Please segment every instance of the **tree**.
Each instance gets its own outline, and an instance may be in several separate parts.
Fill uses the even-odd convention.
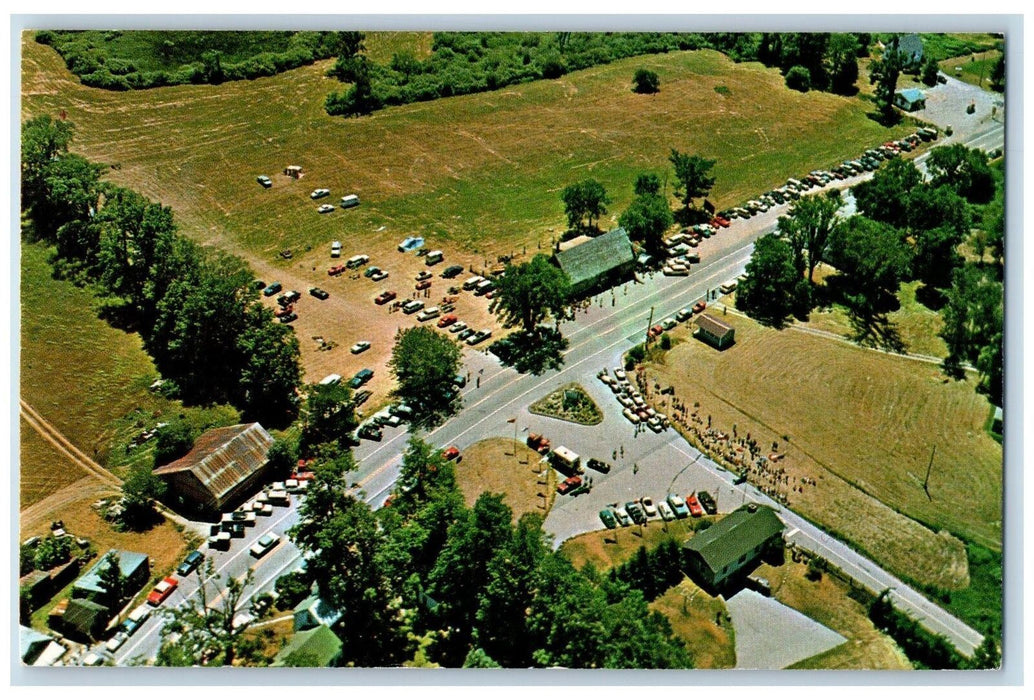
[[[736,297],[736,307],[764,325],[781,327],[794,308],[796,285],[800,275],[795,268],[793,251],[787,243],[775,234],[768,234],[757,240],[750,260],[746,266],[746,278],[739,284]]]
[[[73,123],[61,120],[54,120],[48,115],[41,115],[25,122],[21,130],[21,194],[22,208],[30,213],[47,198],[44,181],[53,162],[66,154],[74,132]]]
[[[990,75],[990,82],[992,90],[999,92],[1003,92],[1005,87],[1006,80],[1005,71],[1005,56],[1004,51],[995,62],[992,67]]]
[[[505,327],[520,325],[526,335],[535,335],[539,326],[551,316],[558,320],[566,318],[569,312],[570,283],[566,273],[554,264],[544,254],[537,254],[530,261],[516,265],[508,265],[504,275],[498,280],[494,306]]]
[[[923,176],[913,162],[900,159],[893,159],[874,173],[870,179],[853,186],[852,191],[858,212],[869,219],[886,223],[898,228],[905,228],[908,222],[909,210],[908,197],[914,189],[923,185],[924,181]]]
[[[338,384],[314,384],[307,387],[306,409],[303,418],[301,442],[303,449],[322,443],[333,442],[342,447],[347,447],[348,435],[358,426],[355,417],[351,391],[346,385]]]
[[[882,334],[881,344],[894,345],[899,342],[885,318],[885,313],[910,265],[910,251],[894,228],[861,216],[855,216],[846,220],[845,224],[834,229],[828,245],[830,261],[839,271],[836,281],[841,291],[841,298],[847,308],[855,333],[855,340],[871,343],[875,335]]]
[[[298,456],[296,443],[283,438],[275,438],[267,454],[268,468],[274,480],[286,480],[295,468]]]
[[[251,302],[245,313],[245,328],[237,338],[236,349],[241,364],[234,399],[248,417],[276,427],[285,426],[291,422],[297,413],[298,402],[296,390],[301,383],[300,349],[298,339],[294,332],[282,324],[275,322],[271,311],[257,302]]]
[[[932,57],[928,57],[923,64],[921,76],[921,81],[929,87],[933,87],[937,84],[938,72],[939,69],[936,60]]]
[[[631,239],[642,242],[649,253],[656,255],[663,253],[664,245],[663,236],[665,231],[675,222],[667,201],[662,195],[654,193],[645,193],[637,196],[619,218],[619,223],[628,233]]]
[[[883,124],[888,125],[895,123],[899,118],[894,106],[894,97],[902,67],[902,60],[896,36],[891,45],[887,46],[884,50],[881,58],[873,60],[870,64],[870,84],[876,84],[874,95],[880,119]]]
[[[393,501],[393,507],[405,516],[412,515],[438,492],[455,489],[455,474],[451,461],[445,460],[439,449],[413,435],[409,439],[403,458],[399,477],[396,483],[395,497]]]
[[[793,203],[787,216],[779,218],[778,224],[779,232],[788,238],[795,252],[794,266],[798,272],[803,273],[806,267],[808,283],[812,283],[814,270],[818,264],[824,261],[829,238],[834,229],[842,223],[838,213],[842,205],[842,200],[838,190],[832,190],[823,194],[805,196]],[[807,252],[806,263],[804,257],[805,250]]]
[[[650,173],[641,173],[636,178],[634,186],[634,195],[639,196],[651,194],[656,195],[660,194],[661,188],[661,180],[656,174]]]
[[[154,524],[156,519],[155,506],[155,500],[161,498],[166,490],[166,483],[159,477],[154,475],[150,468],[146,465],[141,465],[131,469],[127,477],[122,484],[122,495],[121,504],[123,509],[120,519],[121,523],[126,527],[133,530],[143,530]]]
[[[502,668],[502,666],[488,655],[482,648],[476,647],[469,652],[463,663],[463,668]]]
[[[705,159],[695,155],[683,154],[673,148],[669,158],[674,168],[676,180],[679,184],[675,192],[676,196],[680,198],[685,210],[689,210],[694,199],[705,197],[709,194],[715,182],[715,178],[707,176],[717,161]]]
[[[958,379],[964,378],[964,364],[968,362],[976,366],[981,376],[981,387],[995,405],[1001,405],[1003,293],[1002,284],[991,276],[989,269],[970,263],[954,270],[951,288],[946,292],[946,302],[941,312],[944,323],[940,334],[947,346],[948,354],[943,363],[945,374]]]
[[[108,553],[104,559],[103,564],[99,572],[99,586],[104,590],[102,603],[112,611],[118,611],[126,595],[126,578],[121,572],[119,555],[113,551]]]
[[[644,68],[640,68],[635,71],[633,79],[633,92],[641,94],[653,94],[659,92],[659,77],[656,72]]]
[[[240,653],[248,646],[243,635],[248,625],[234,625],[239,614],[244,611],[247,600],[246,594],[254,579],[254,573],[250,568],[244,578],[238,579],[228,574],[220,576],[215,573],[213,561],[206,561],[205,585],[198,586],[196,592],[179,605],[162,607],[161,613],[166,620],[161,632],[162,642],[155,663],[159,666],[232,666]]]
[[[157,429],[155,437],[154,466],[158,467],[173,461],[187,454],[194,445],[195,436],[193,428],[186,420],[176,419]]]
[[[38,192],[33,193],[29,211],[34,227],[33,231],[36,238],[53,242],[63,226],[76,221],[84,222],[88,220],[98,201],[101,188],[99,179],[101,168],[76,154],[64,154],[51,162],[42,172],[42,182]]]
[[[930,152],[927,166],[932,186],[948,185],[969,202],[984,203],[990,202],[995,193],[995,181],[987,159],[987,154],[979,149],[971,149],[962,144],[955,144],[948,146],[940,146]]]
[[[594,219],[598,222],[601,216],[607,213],[606,206],[611,200],[602,184],[593,179],[587,179],[564,188],[561,197],[565,206],[565,212],[570,230],[578,230],[584,228],[598,231],[598,225],[594,223]],[[587,223],[583,227],[583,221],[587,219]]]
[[[830,90],[836,94],[847,95],[854,95],[857,91],[856,83],[859,75],[858,64],[858,55],[860,43],[857,35],[845,33],[837,33],[829,37],[825,59],[826,67],[830,77]]]
[[[808,69],[803,66],[795,65],[788,70],[785,77],[786,86],[791,89],[801,92],[808,92],[811,87],[811,75]]]
[[[420,326],[399,330],[395,337],[395,343],[388,366],[397,382],[393,395],[414,409],[414,424],[419,425],[431,425],[453,411],[458,403],[458,398],[452,389],[453,381],[459,369],[460,349],[456,343],[446,336],[428,327]]]
[[[36,547],[34,558],[35,568],[41,571],[47,571],[52,568],[68,561],[71,555],[70,538],[63,537],[59,538],[47,534]]]

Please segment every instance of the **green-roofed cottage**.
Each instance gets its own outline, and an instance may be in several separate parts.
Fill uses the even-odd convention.
[[[149,565],[149,559],[146,554],[114,549],[99,558],[89,570],[74,583],[72,597],[96,602],[104,599],[105,591],[101,583],[101,572],[107,565],[106,561],[108,556],[113,553],[118,557],[120,570],[126,582],[125,587],[126,592],[139,590],[147,581],[150,574]]]
[[[61,627],[65,634],[74,638],[94,640],[100,637],[111,618],[111,613],[107,607],[98,603],[85,599],[73,598],[69,602],[61,618]]]
[[[296,633],[278,653],[271,666],[276,667],[327,667],[335,665],[341,655],[342,642],[332,630],[324,624],[314,628]]]
[[[687,565],[691,575],[706,586],[717,588],[742,571],[751,569],[768,548],[781,541],[784,525],[771,508],[750,504],[727,515],[708,529],[697,532],[684,546]]]
[[[628,278],[634,270],[635,256],[626,231],[622,228],[617,228],[608,232],[555,254],[554,261],[569,276],[572,297],[583,296],[589,292],[608,287]]]
[[[916,88],[909,88],[895,92],[894,99],[894,105],[907,112],[917,111],[926,108],[926,101],[925,94],[920,90]]]

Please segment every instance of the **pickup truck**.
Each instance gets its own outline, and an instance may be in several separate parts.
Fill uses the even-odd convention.
[[[580,476],[575,475],[567,478],[557,486],[557,493],[563,495],[568,493],[581,486],[582,484],[582,480]]]

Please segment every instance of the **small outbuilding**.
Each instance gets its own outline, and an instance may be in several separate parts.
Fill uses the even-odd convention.
[[[925,99],[925,94],[920,90],[916,88],[909,88],[895,93],[894,100],[894,105],[904,111],[911,112],[925,109],[926,105]]]
[[[284,174],[295,179],[300,179],[304,175],[302,166],[290,165],[284,168]]]
[[[567,275],[570,281],[572,296],[577,297],[611,286],[630,277],[634,270],[636,257],[626,231],[620,227],[555,254],[553,260]]]
[[[51,666],[66,653],[67,649],[51,637],[25,626],[19,625],[19,642],[21,663],[28,666]]]
[[[96,640],[101,636],[112,616],[108,608],[101,604],[88,599],[73,598],[68,603],[61,618],[61,626],[66,634],[83,639]]]
[[[271,665],[273,667],[327,667],[334,666],[340,658],[343,645],[339,637],[326,625],[321,625],[312,629],[296,633],[280,650]]]
[[[701,584],[716,589],[741,572],[749,571],[769,548],[781,543],[784,525],[771,508],[751,504],[730,513],[706,530],[698,531],[684,546],[689,573]]]
[[[702,314],[696,320],[697,329],[694,333],[695,337],[722,351],[734,343],[735,328],[707,314]]]
[[[202,435],[188,454],[173,462],[155,469],[153,473],[164,480],[173,494],[189,509],[203,512],[216,513],[240,503],[254,491],[265,476],[268,464],[268,452],[274,441],[267,431],[257,422],[212,429]]]
[[[107,565],[107,556],[114,553],[118,558],[120,571],[125,580],[125,592],[136,591],[143,587],[150,576],[149,559],[146,554],[113,549],[99,558],[90,569],[74,583],[72,591],[73,598],[89,600],[96,602],[103,600],[106,592],[101,583],[101,573]]]
[[[305,631],[323,625],[331,627],[341,618],[342,614],[324,601],[317,594],[313,594],[297,605],[293,611],[295,632]]]

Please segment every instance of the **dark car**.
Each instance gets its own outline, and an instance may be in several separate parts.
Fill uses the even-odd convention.
[[[442,278],[450,279],[454,278],[463,272],[464,268],[460,265],[453,265],[446,268],[441,274]]]
[[[263,289],[263,296],[270,297],[276,294],[282,290],[282,286],[280,282],[275,282]]]
[[[604,525],[609,529],[614,529],[617,525],[617,521],[613,512],[609,509],[604,509],[599,512],[599,516]]]
[[[372,370],[364,368],[357,373],[349,382],[350,388],[357,389],[367,382],[373,377],[374,373]]]
[[[362,405],[365,401],[369,399],[372,394],[369,390],[358,390],[353,396],[353,404],[356,406]]]
[[[376,441],[380,441],[382,438],[382,432],[380,428],[372,424],[365,424],[360,427],[357,433],[358,437],[361,438]]]
[[[196,569],[204,559],[204,555],[195,549],[187,555],[187,556],[177,569],[177,574],[184,576],[188,575]]]
[[[322,289],[317,287],[314,287],[309,290],[310,295],[319,299],[324,300],[329,298],[329,293]]]
[[[476,333],[475,329],[468,328],[458,333],[457,338],[462,341],[467,339]]]
[[[375,266],[370,266],[363,273],[364,277],[369,278],[381,271],[379,267]]]
[[[279,321],[284,324],[288,324],[298,319],[298,317],[296,313],[291,312],[279,318]]]
[[[708,491],[700,491],[697,495],[698,500],[706,513],[710,515],[713,515],[717,513],[717,506],[715,500]]]
[[[251,288],[257,291],[262,291],[266,287],[266,283],[261,280],[256,280],[251,283]]]
[[[588,468],[604,473],[608,473],[611,469],[611,465],[607,463],[591,457],[587,462]]]
[[[646,516],[640,504],[634,501],[626,503],[625,509],[631,519],[637,524],[641,524],[646,522]]]

